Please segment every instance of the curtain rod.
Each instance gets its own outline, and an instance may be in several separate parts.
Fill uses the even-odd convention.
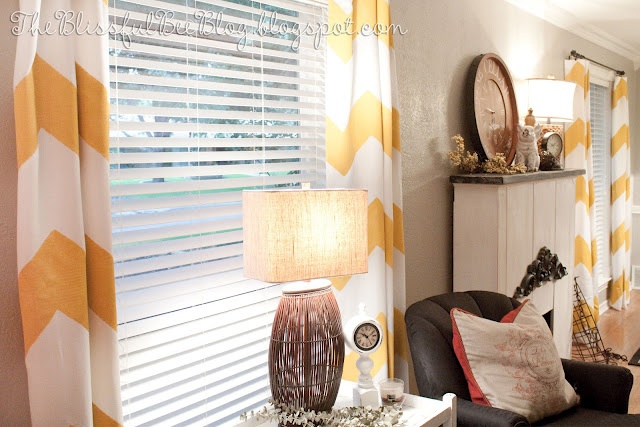
[[[572,56],[573,57],[577,59],[585,59],[598,65],[613,71],[618,75],[620,76],[624,76],[626,72],[619,70],[617,70],[611,67],[591,59],[583,55],[576,52],[576,50],[572,50],[569,57],[570,60]]]

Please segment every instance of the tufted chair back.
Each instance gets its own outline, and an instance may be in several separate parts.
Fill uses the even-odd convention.
[[[405,316],[408,337],[418,388],[422,396],[440,399],[446,393],[450,392],[461,398],[471,400],[466,379],[454,352],[452,344],[452,324],[449,312],[454,307],[460,308],[481,317],[497,321],[521,303],[504,295],[486,291],[469,291],[467,292],[457,292],[439,295],[414,303],[407,310]]]

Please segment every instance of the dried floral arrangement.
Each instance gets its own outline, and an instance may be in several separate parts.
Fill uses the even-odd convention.
[[[252,411],[250,415],[245,414],[241,415],[241,421],[245,421],[249,418],[254,418],[260,422],[264,421],[277,422],[282,425],[309,427],[323,426],[340,427],[368,426],[373,427],[389,427],[402,424],[398,422],[403,414],[400,406],[384,406],[379,408],[363,407],[349,407],[338,409],[334,409],[330,412],[316,412],[294,407],[290,405],[282,404],[269,400],[272,407],[265,407],[256,413]]]
[[[447,153],[453,166],[459,169],[461,173],[473,173],[480,170],[479,161],[477,153],[470,154],[467,150],[465,153],[464,144],[464,138],[459,134],[452,137],[456,144],[456,149]]]
[[[527,169],[525,165],[521,163],[515,163],[509,166],[508,167],[504,153],[496,153],[492,159],[489,159],[482,163],[482,171],[487,173],[506,174],[526,173]]]
[[[456,149],[448,152],[449,158],[453,166],[459,169],[460,173],[480,173],[478,172],[501,174],[506,174],[527,173],[526,165],[520,163],[514,164],[510,166],[507,165],[506,159],[504,153],[496,153],[492,159],[488,159],[480,164],[477,153],[470,153],[464,149],[464,138],[459,134],[452,137],[456,144]]]

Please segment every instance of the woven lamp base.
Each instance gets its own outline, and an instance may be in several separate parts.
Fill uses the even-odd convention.
[[[342,376],[345,348],[339,309],[328,280],[324,279],[311,282],[301,282],[285,286],[273,323],[269,354],[269,369],[272,397],[277,402],[317,411],[327,411],[331,409],[336,400]]]

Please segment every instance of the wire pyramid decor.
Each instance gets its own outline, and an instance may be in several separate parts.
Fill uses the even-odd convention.
[[[590,307],[587,303],[575,277],[574,278],[573,320],[572,351],[572,358],[590,362],[618,365],[616,360],[627,361],[627,356],[613,353],[611,348],[605,348],[594,317]]]

